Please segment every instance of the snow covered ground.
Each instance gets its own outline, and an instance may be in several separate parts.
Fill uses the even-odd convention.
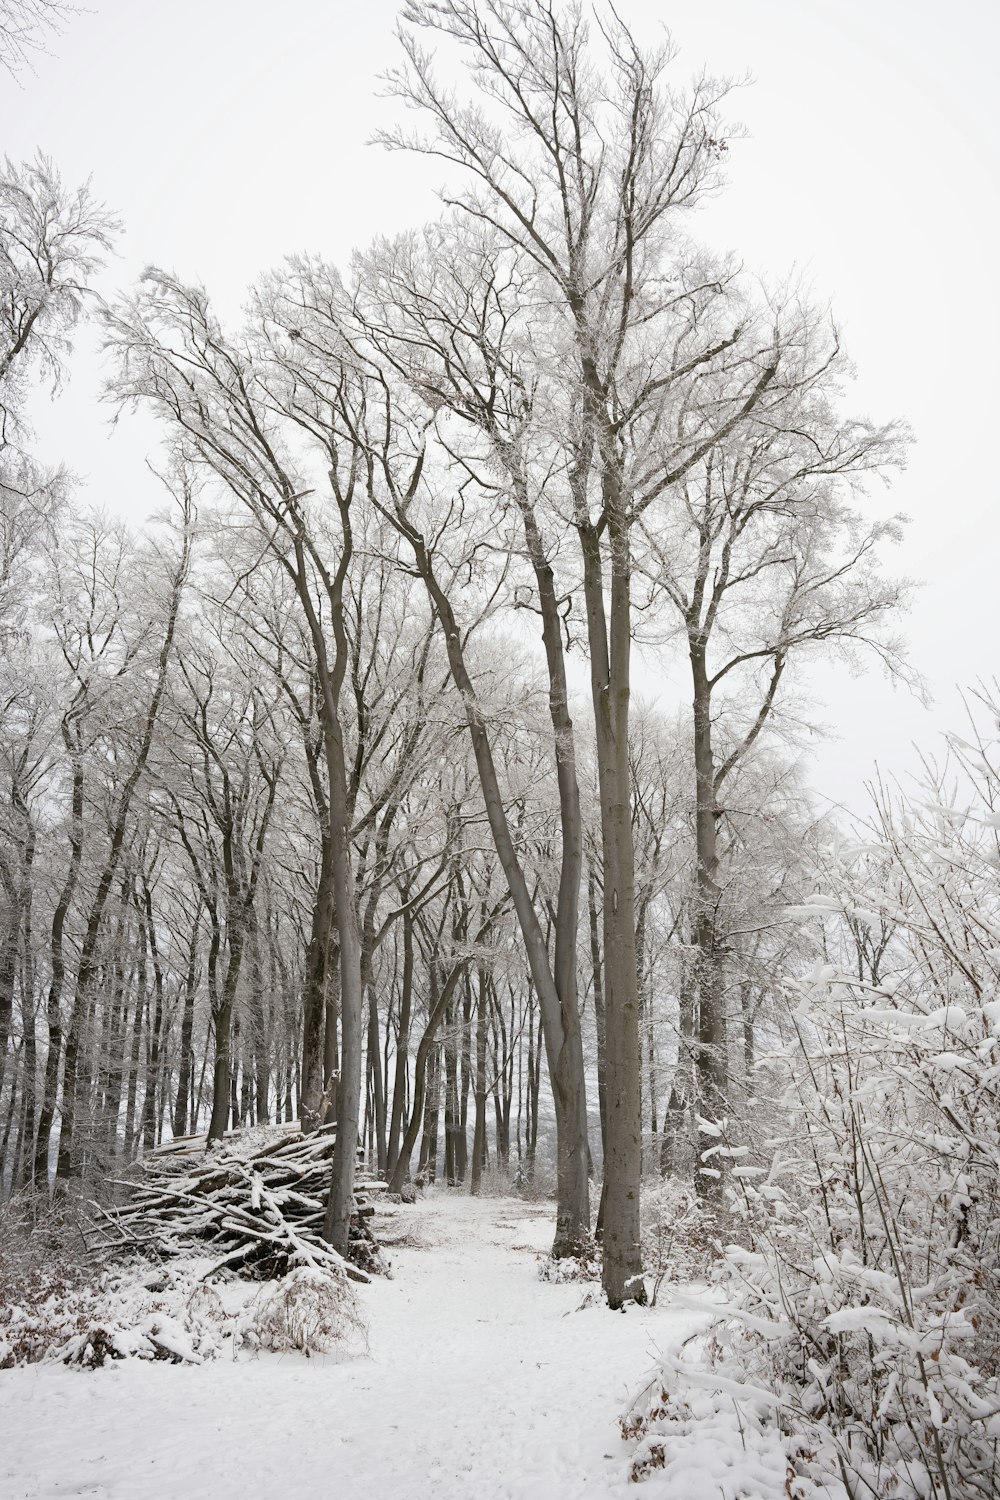
[[[600,1305],[582,1307],[587,1285],[542,1283],[537,1276],[537,1257],[552,1242],[552,1206],[439,1192],[414,1205],[387,1210],[385,1232],[415,1242],[389,1250],[395,1277],[359,1290],[370,1321],[370,1353],[342,1360],[266,1354],[190,1367],[132,1361],[89,1372],[55,1366],[33,1366],[0,1373],[0,1497],[22,1500],[261,1500],[304,1494],[356,1500],[574,1500],[638,1494],[628,1483],[628,1454],[615,1420],[651,1366],[658,1348],[670,1347],[702,1320],[695,1314],[662,1308],[613,1314]],[[637,1492],[656,1500],[664,1493],[655,1476]]]

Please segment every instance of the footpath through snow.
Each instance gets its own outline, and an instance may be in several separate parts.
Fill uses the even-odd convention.
[[[359,1290],[370,1322],[370,1353],[343,1360],[264,1355],[191,1367],[133,1361],[91,1372],[39,1365],[0,1373],[0,1495],[5,1500],[271,1500],[300,1493],[359,1500],[571,1500],[635,1494],[615,1418],[652,1363],[657,1348],[675,1343],[697,1320],[691,1314],[633,1308],[619,1315],[597,1305],[579,1310],[588,1286],[543,1284],[537,1276],[537,1257],[552,1241],[551,1206],[437,1193],[414,1206],[393,1209],[386,1229],[415,1243],[390,1250],[395,1277]]]

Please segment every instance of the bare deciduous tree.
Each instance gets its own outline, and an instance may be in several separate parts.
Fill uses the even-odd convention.
[[[578,541],[596,735],[603,875],[604,995],[607,1017],[605,1288],[611,1305],[644,1296],[639,1252],[639,1011],[628,753],[634,528],[644,511],[752,411],[776,373],[771,338],[710,316],[726,278],[679,242],[675,220],[716,182],[724,146],[718,110],[728,86],[702,77],[685,96],[664,81],[671,49],[644,50],[612,12],[599,18],[597,43],[577,4],[558,11],[538,0],[516,5],[504,0],[414,0],[404,8],[400,36],[408,61],[390,76],[391,90],[431,122],[426,136],[387,131],[382,138],[390,148],[420,151],[448,162],[459,175],[442,190],[445,201],[505,239],[530,267],[539,302],[552,309],[547,346],[537,350],[547,370],[552,429],[563,435],[567,498],[562,524]],[[438,81],[421,30],[458,44],[477,96],[471,100]],[[712,402],[690,401],[691,379],[724,369],[729,377]],[[671,433],[670,447],[653,450],[651,437]]]
[[[4,0],[0,7],[0,66],[15,79],[25,66],[31,67],[31,57],[46,52],[46,41],[61,31],[73,14],[79,13],[79,7],[59,0]]]

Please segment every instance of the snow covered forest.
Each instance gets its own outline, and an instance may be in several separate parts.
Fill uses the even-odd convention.
[[[808,786],[813,674],[832,655],[919,695],[920,665],[905,648],[910,583],[894,567],[910,431],[894,411],[865,415],[836,317],[782,264],[760,277],[699,239],[697,209],[724,187],[737,129],[732,81],[685,71],[668,40],[647,42],[624,10],[538,0],[405,0],[387,73],[383,148],[431,163],[444,186],[423,227],[365,240],[363,211],[349,265],[297,251],[259,277],[234,316],[227,297],[159,265],[108,291],[121,231],[116,209],[44,156],[2,167],[0,206],[0,1407],[17,1414],[0,1471],[11,1495],[175,1495],[157,1423],[188,1453],[185,1495],[268,1495],[293,1470],[268,1446],[294,1433],[302,1483],[421,1496],[623,1495],[633,1480],[668,1500],[980,1500],[1000,1492],[1000,690],[976,682],[947,741],[926,744],[919,783],[880,771],[859,817],[822,807]],[[102,341],[102,421],[147,421],[160,509],[135,524],[82,498],[71,474],[37,456],[33,411],[73,377],[74,342],[86,326]],[[0,57],[8,99],[72,39],[73,8],[40,0],[0,0]],[[260,1417],[253,1477],[230,1471],[191,1410],[234,1401]],[[119,1407],[154,1450],[109,1469],[82,1426],[110,1434]],[[310,1448],[310,1391],[323,1379],[324,1421],[363,1433],[364,1453]],[[47,1431],[68,1419],[73,1439],[47,1455]]]

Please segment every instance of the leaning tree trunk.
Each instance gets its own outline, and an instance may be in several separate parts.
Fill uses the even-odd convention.
[[[556,735],[564,846],[554,965],[550,965],[548,948],[512,837],[490,743],[488,727],[465,662],[461,633],[450,602],[436,578],[424,539],[404,522],[401,526],[413,550],[417,566],[442,627],[452,677],[461,695],[494,846],[509,890],[533,981],[539,997],[543,1032],[553,1096],[557,1138],[557,1222],[552,1254],[557,1257],[574,1256],[590,1238],[589,1152],[582,1042],[576,994],[576,905],[582,857],[582,837],[572,751],[572,727],[559,701],[559,686],[550,675],[550,698],[554,722],[564,723],[564,734]],[[564,816],[576,795],[575,823]]]

